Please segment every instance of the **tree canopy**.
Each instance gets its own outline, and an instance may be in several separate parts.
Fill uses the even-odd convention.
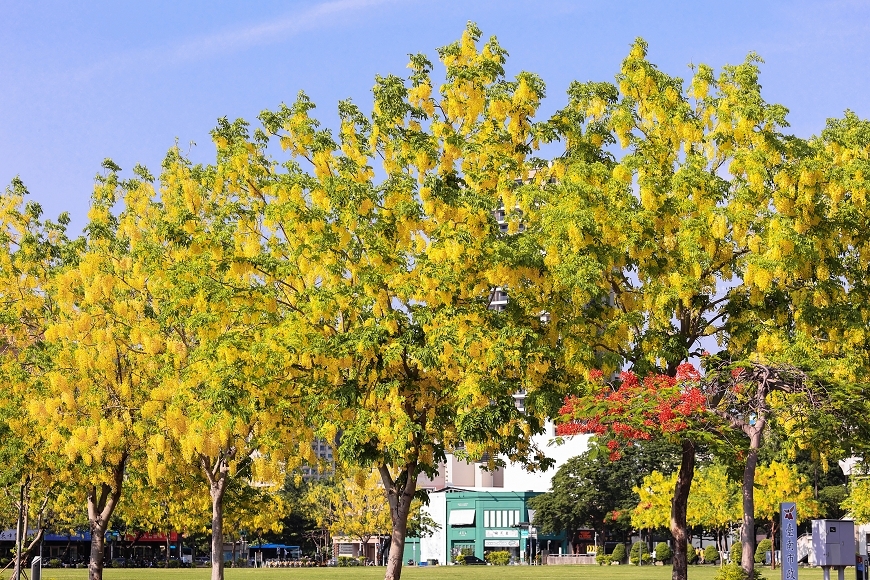
[[[546,85],[533,72],[507,77],[507,51],[470,22],[460,40],[438,50],[439,71],[425,54],[410,55],[408,76],[377,76],[370,114],[349,100],[338,103],[336,130],[317,118],[307,94],[260,114],[258,127],[222,118],[212,133],[215,161],[197,165],[173,146],[156,177],[139,165],[129,179],[108,159],[96,181],[86,230],[80,239],[67,239],[67,216],[46,221],[18,179],[0,197],[0,372],[7,394],[0,403],[2,486],[31,486],[32,494],[87,504],[94,541],[90,576],[102,576],[102,539],[119,501],[156,489],[177,491],[185,510],[145,501],[124,510],[124,520],[160,525],[212,527],[212,578],[223,578],[223,524],[236,529],[252,497],[278,489],[289,471],[318,461],[310,444],[316,437],[335,444],[338,462],[355,469],[378,471],[389,509],[392,541],[386,576],[398,580],[418,474],[433,475],[448,453],[495,467],[512,460],[536,469],[552,463],[532,440],[562,405],[563,434],[582,431],[601,435],[603,448],[569,462],[556,476],[553,492],[536,500],[546,526],[627,525],[633,488],[654,468],[643,450],[667,443],[681,449],[668,522],[675,539],[674,579],[685,579],[692,482],[699,445],[744,464],[744,571],[752,572],[755,470],[766,432],[793,443],[786,454],[809,453],[819,464],[867,449],[868,311],[870,124],[848,111],[810,139],[788,135],[787,110],[762,98],[758,55],[719,70],[699,64],[687,80],[664,73],[649,60],[646,42],[634,41],[613,82],[571,83],[567,104],[548,119],[537,118]],[[276,528],[284,509],[278,499],[257,527]],[[541,159],[540,144],[558,142],[565,148],[553,159]],[[40,451],[40,462],[21,461],[26,446]],[[689,362],[701,357],[704,375]],[[715,339],[719,353],[703,352]]]

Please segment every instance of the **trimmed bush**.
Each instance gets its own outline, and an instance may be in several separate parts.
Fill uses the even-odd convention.
[[[696,564],[698,560],[698,553],[696,548],[690,544],[687,547],[687,564]]]
[[[712,564],[716,563],[720,559],[720,555],[715,545],[708,545],[704,550],[703,557],[705,563]]]
[[[624,562],[626,558],[626,549],[624,544],[620,543],[614,547],[614,549],[610,555],[612,561],[620,564]]]
[[[731,547],[729,553],[729,559],[731,563],[740,563],[742,559],[742,542],[734,542]]]
[[[655,552],[656,560],[662,562],[666,562],[672,558],[673,552],[671,548],[667,543],[663,542],[659,542],[655,548]]]
[[[748,575],[746,574],[738,563],[732,562],[717,570],[714,580],[748,580]],[[755,568],[753,575],[753,580],[763,580],[763,578],[758,570]]]
[[[645,564],[651,563],[651,556],[648,547],[645,542],[641,541],[633,543],[629,558],[630,563],[636,565],[640,563]]]
[[[489,563],[496,566],[505,566],[509,564],[510,560],[510,552],[506,551],[493,551],[485,554],[485,560]]]
[[[465,555],[461,552],[455,556],[454,557],[454,563],[458,565],[464,565],[465,563]]]
[[[761,564],[765,563],[765,559],[766,553],[772,551],[772,543],[770,539],[764,539],[759,542],[754,555],[754,559],[755,563]]]
[[[597,551],[595,558],[596,563],[602,566],[606,565],[610,565],[613,560],[612,556],[606,554],[603,548],[602,548]]]

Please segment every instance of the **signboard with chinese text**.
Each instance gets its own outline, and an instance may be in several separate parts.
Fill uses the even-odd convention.
[[[483,541],[485,547],[519,547],[519,540],[503,540],[487,539]]]
[[[781,538],[780,542],[781,552],[781,576],[782,580],[798,580],[797,535],[797,521],[796,504],[793,502],[785,502],[780,504],[780,528]]]
[[[515,538],[519,537],[519,530],[485,530],[485,538]]]

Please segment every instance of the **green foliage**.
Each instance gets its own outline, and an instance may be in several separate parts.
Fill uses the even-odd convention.
[[[758,544],[755,551],[754,558],[755,563],[762,564],[765,562],[765,557],[766,553],[772,550],[772,543],[770,539],[762,539]]]
[[[610,565],[613,560],[612,555],[607,555],[602,547],[597,553],[595,557],[596,563],[602,566]]]
[[[673,555],[673,550],[667,543],[663,542],[659,542],[655,548],[655,552],[656,560],[660,562],[667,562]],[[691,546],[689,551],[692,551]]]
[[[826,519],[841,519],[846,513],[841,506],[849,495],[845,484],[827,486],[820,488],[818,494],[818,498],[823,510],[823,517]]]
[[[643,475],[655,471],[672,472],[679,461],[676,447],[663,441],[640,442],[625,449],[620,460],[610,461],[606,448],[593,445],[584,453],[567,461],[556,473],[552,480],[551,491],[531,499],[528,506],[536,510],[535,524],[546,533],[559,533],[565,529],[571,535],[576,529],[594,527],[600,532],[631,530],[631,510],[638,505],[638,488],[643,480]]]
[[[708,545],[704,550],[703,555],[704,563],[714,563],[720,559],[720,555],[715,545]]]
[[[638,541],[632,545],[629,558],[630,563],[637,565],[640,561],[641,564],[647,564],[651,562],[651,556],[648,547],[644,541]]]
[[[618,543],[614,548],[610,556],[613,562],[624,563],[626,556],[626,548],[624,544]]]
[[[485,554],[485,558],[486,562],[496,566],[505,566],[509,564],[511,556],[509,551],[493,551]]]
[[[742,542],[734,542],[731,547],[729,551],[729,561],[733,563],[740,563],[742,558]]]
[[[696,550],[693,546],[689,545],[687,551],[687,564],[693,564],[697,563],[698,559],[698,554]]]
[[[749,577],[741,567],[739,563],[732,562],[719,568],[714,576],[714,580],[747,580]],[[763,577],[758,570],[754,570],[752,576],[753,580],[761,580]]]
[[[862,478],[853,480],[850,485],[849,494],[841,504],[842,508],[849,511],[853,516],[856,522],[861,523],[870,522],[870,481],[866,478]]]

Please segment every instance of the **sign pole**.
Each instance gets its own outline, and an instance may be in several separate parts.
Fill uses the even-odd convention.
[[[780,523],[781,573],[781,580],[797,580],[798,576],[797,539],[797,523],[796,504],[793,502],[784,502],[780,504]]]

